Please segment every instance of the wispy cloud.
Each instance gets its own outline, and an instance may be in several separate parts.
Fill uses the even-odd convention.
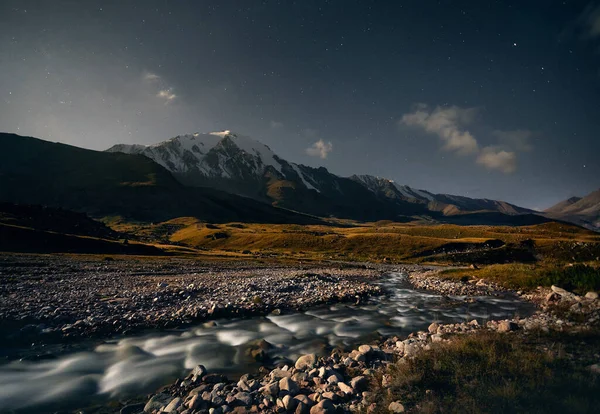
[[[476,153],[479,148],[477,141],[471,133],[464,127],[472,122],[476,114],[476,108],[461,108],[457,106],[445,107],[439,106],[432,110],[425,104],[418,104],[416,110],[411,113],[404,114],[400,122],[405,125],[421,127],[427,132],[437,135],[444,143],[443,148],[448,151],[454,151],[460,154],[464,155]]]
[[[489,146],[482,149],[476,159],[477,164],[481,165],[491,170],[498,170],[506,174],[509,174],[515,172],[517,168],[517,160],[515,152],[511,152],[495,146]]]
[[[584,37],[589,38],[593,38],[600,37],[600,4],[589,3],[583,11],[579,18],[579,22],[582,33]]]
[[[163,77],[153,72],[146,71],[142,73],[141,78],[145,89],[151,94],[163,101],[165,105],[173,102],[179,96],[174,93],[174,88],[169,85],[168,84]]]
[[[326,159],[329,153],[333,150],[333,146],[331,142],[326,142],[320,139],[318,141],[312,144],[312,146],[306,149],[306,152],[309,156],[318,157],[322,159]]]
[[[143,80],[147,81],[148,82],[156,82],[160,80],[161,78],[160,76],[154,73],[150,72],[144,72],[143,76]]]
[[[271,122],[270,120],[270,128],[273,129],[279,129],[283,128],[284,124],[281,122],[272,120]]]
[[[173,93],[171,89],[162,89],[161,91],[160,89],[156,95],[157,97],[165,100],[165,104],[169,104],[177,98],[177,94]]]
[[[436,135],[443,141],[442,149],[461,155],[474,155],[476,163],[490,170],[495,170],[508,174],[515,172],[517,168],[517,152],[530,151],[534,148],[530,141],[534,132],[524,129],[506,131],[500,130],[493,130],[490,136],[496,138],[497,144],[486,146],[482,148],[477,138],[468,128],[475,123],[478,108],[462,108],[458,106],[438,107],[431,109],[427,104],[417,104],[414,111],[403,115],[398,124],[419,128],[428,133]]]

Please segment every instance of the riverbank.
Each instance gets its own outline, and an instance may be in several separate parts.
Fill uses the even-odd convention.
[[[116,257],[1,254],[0,259],[0,338],[6,345],[60,343],[90,338],[99,339],[149,330],[175,328],[212,319],[286,313],[330,303],[344,302],[357,303],[369,296],[382,294],[381,287],[368,282],[378,278],[386,269],[385,265],[313,263],[260,263],[256,261],[204,261],[181,258]]]
[[[469,348],[469,358],[486,357],[480,367],[470,367],[478,370],[477,379],[481,388],[490,385],[484,382],[486,363],[499,367],[486,374],[495,380],[511,376],[514,381],[519,376],[537,378],[541,372],[550,377],[545,381],[529,382],[528,392],[547,392],[536,387],[563,385],[567,382],[585,384],[570,396],[581,407],[596,407],[600,356],[594,350],[600,342],[598,334],[598,319],[600,308],[597,295],[578,296],[557,287],[537,290],[531,293],[507,292],[501,286],[481,280],[474,282],[447,280],[437,277],[434,272],[411,272],[409,278],[416,287],[450,295],[464,295],[467,302],[471,295],[485,295],[518,294],[539,305],[538,312],[528,317],[489,321],[482,325],[476,320],[453,324],[443,324],[432,321],[427,330],[411,333],[408,338],[391,337],[361,346],[347,353],[335,350],[325,357],[318,358],[313,354],[303,355],[291,364],[268,370],[264,369],[257,375],[246,374],[237,382],[207,373],[200,366],[186,378],[154,395],[147,403],[123,408],[122,412],[170,413],[287,412],[318,414],[344,412],[437,412],[445,403],[444,398],[460,402],[467,397],[452,395],[445,397],[428,388],[435,387],[435,379],[424,380],[423,375],[439,375],[441,380],[458,387],[442,369],[453,371],[447,367],[427,368],[438,361],[453,360],[458,364]],[[529,396],[516,392],[498,403],[509,407],[512,399],[523,407],[527,407]],[[484,389],[469,401],[473,404],[488,400],[488,391]],[[558,394],[529,411],[543,411],[554,403]],[[473,377],[473,373],[463,370],[462,375]],[[553,369],[562,370],[553,377]],[[527,345],[509,345],[514,342]],[[489,393],[498,392],[490,387]]]

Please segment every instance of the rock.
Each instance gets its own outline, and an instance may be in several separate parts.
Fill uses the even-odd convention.
[[[272,380],[279,380],[283,378],[290,378],[293,374],[289,371],[277,368],[273,370],[272,370],[270,374]]]
[[[337,385],[340,390],[346,394],[353,394],[354,392],[353,388],[343,382],[338,382]]]
[[[585,296],[586,299],[595,300],[597,300],[599,296],[597,292],[595,292],[589,291],[591,292],[587,292]]]
[[[309,414],[310,412],[309,405],[299,401],[297,404],[295,412],[295,414]]]
[[[288,394],[282,398],[283,406],[288,412],[293,411],[297,408],[298,400],[294,399],[291,395]]]
[[[276,396],[279,392],[279,383],[277,382],[271,382],[263,387],[262,389],[263,394],[274,396]]]
[[[364,376],[356,376],[358,377],[354,377],[351,381],[350,384],[353,389],[357,391],[363,391],[367,389],[369,383],[366,377]]]
[[[202,379],[207,373],[207,369],[202,365],[197,365],[193,370],[191,374],[192,374],[192,377],[193,381],[197,381],[198,379]]]
[[[182,399],[178,397],[175,397],[163,410],[163,412],[170,413],[175,413],[182,404]]]
[[[119,413],[122,414],[138,414],[142,412],[144,412],[145,404],[141,403],[136,403],[138,404],[130,404],[125,406],[121,409]]]
[[[497,327],[498,332],[503,332],[501,333],[507,332],[514,331],[518,329],[518,325],[514,322],[510,321],[500,321],[498,324],[498,329]]]
[[[588,368],[592,373],[596,374],[600,374],[600,364],[594,364],[588,367]]]
[[[392,382],[392,377],[388,374],[384,374],[382,377],[381,383],[383,388],[386,388],[390,386]]]
[[[327,383],[330,384],[336,384],[339,382],[343,381],[343,377],[341,375],[334,371],[331,371],[331,375],[327,378]]]
[[[161,409],[162,407],[166,405],[172,400],[171,396],[165,393],[159,393],[150,398],[150,400],[144,405],[143,411],[147,413],[152,413],[153,411]]]
[[[313,403],[306,395],[300,394],[296,396],[295,399],[307,405],[307,406],[311,406]]]
[[[404,406],[398,401],[396,401],[389,404],[388,409],[390,413],[401,413],[405,412]]]
[[[443,338],[441,334],[435,334],[431,335],[431,341],[435,343],[444,341],[443,340]]]
[[[290,378],[284,377],[286,378],[282,378],[279,382],[279,387],[280,391],[286,391],[290,394],[295,395],[299,392],[299,388],[295,381],[294,381]]]
[[[317,359],[316,355],[314,354],[308,354],[302,356],[298,358],[295,364],[295,368],[299,370],[304,370],[313,368],[316,363]]]
[[[322,398],[327,399],[333,401],[337,401],[339,398],[339,396],[335,393],[331,391],[326,391],[328,392],[324,392],[321,394]]]
[[[191,399],[186,403],[186,406],[190,409],[194,410],[200,407],[202,403],[203,399],[197,394],[195,395],[193,395]]]
[[[438,327],[439,329],[439,324],[435,323],[430,324],[428,328],[428,332],[432,334],[433,334],[437,333]]]
[[[552,291],[562,296],[569,296],[570,294],[571,293],[565,290],[565,289],[552,285],[551,288]]]
[[[360,347],[359,345],[358,351],[363,354],[369,354],[374,349],[369,345],[361,345]]]
[[[331,414],[335,413],[335,407],[333,403],[328,399],[324,399],[310,409],[310,414]]]
[[[252,405],[252,398],[250,394],[246,392],[238,392],[234,397],[235,399],[245,406],[248,406]]]

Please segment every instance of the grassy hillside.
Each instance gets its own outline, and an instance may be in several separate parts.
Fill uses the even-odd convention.
[[[299,223],[318,222],[314,219],[285,210],[272,207],[256,201],[210,189],[185,187],[177,182],[167,170],[144,156],[92,151],[70,146],[12,134],[0,134],[0,201],[24,204],[38,204],[84,212],[94,217],[121,216],[129,219],[145,221],[162,221],[183,216],[190,216],[212,221],[248,221],[272,223]]]
[[[572,225],[553,223],[519,227],[497,226],[426,225],[410,223],[396,223],[387,221],[363,224],[341,222],[331,225],[279,225],[236,223],[218,224],[202,222],[193,218],[179,218],[154,225],[149,225],[113,222],[112,227],[117,230],[136,234],[148,240],[153,238],[205,250],[217,250],[257,255],[282,255],[300,258],[331,258],[343,260],[398,261],[452,263],[465,264],[478,263],[534,262],[541,258],[560,262],[596,260],[600,253],[600,235]]]

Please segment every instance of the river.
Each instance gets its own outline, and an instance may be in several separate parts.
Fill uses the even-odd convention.
[[[206,366],[210,371],[223,373],[233,376],[258,369],[259,365],[248,354],[249,347],[263,339],[273,346],[267,352],[272,361],[293,361],[300,355],[312,352],[322,353],[336,347],[348,350],[352,347],[378,338],[396,335],[402,337],[412,332],[425,329],[433,322],[454,323],[477,319],[481,324],[488,320],[529,316],[534,310],[534,306],[514,296],[492,297],[476,297],[466,303],[461,297],[447,297],[413,289],[404,273],[389,273],[379,282],[388,294],[384,296],[371,298],[367,302],[356,305],[339,304],[291,314],[228,320],[217,320],[215,326],[194,326],[179,330],[163,331],[93,343],[88,348],[37,361],[23,360],[10,361],[0,367],[0,412],[11,410],[40,413],[61,408],[70,409],[127,397],[144,395],[183,376],[198,364]]]

